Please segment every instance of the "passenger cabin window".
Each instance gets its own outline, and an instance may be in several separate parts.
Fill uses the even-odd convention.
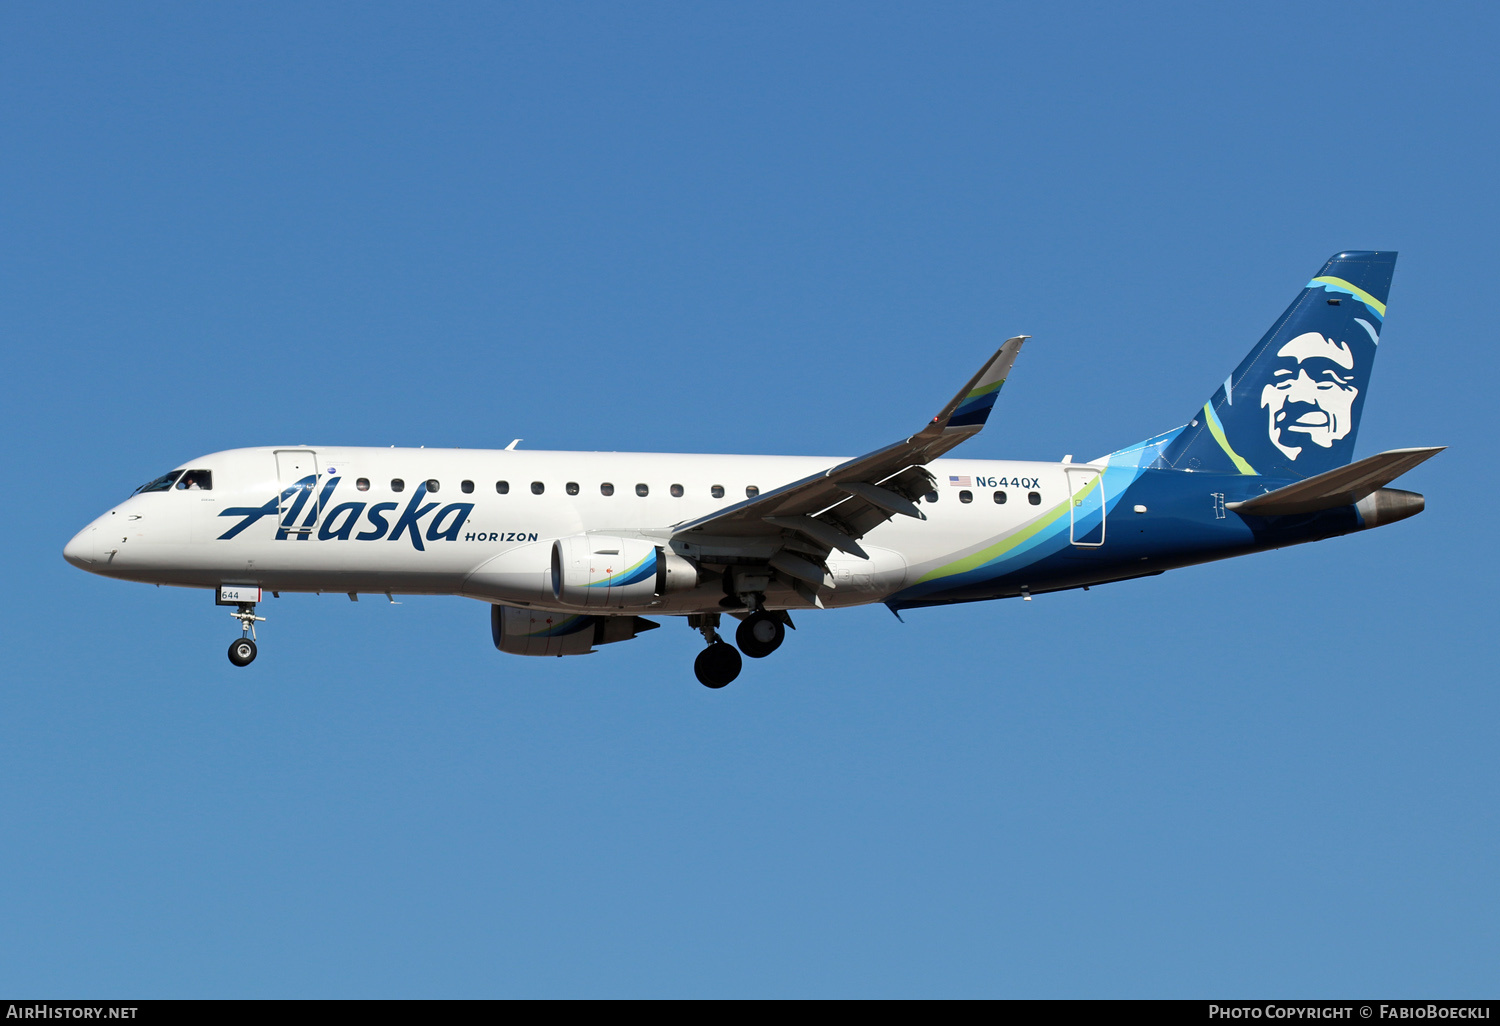
[[[571,496],[575,496],[579,494],[579,486],[577,482],[567,482],[565,486],[566,493]]]
[[[994,492],[993,499],[996,504],[1005,504],[1007,501],[1007,494],[1004,490]]]
[[[503,495],[509,493],[509,485],[508,481],[501,480],[496,482],[495,489],[497,493]]]
[[[760,493],[758,486],[751,485],[746,487],[745,492],[746,496],[752,498],[758,496]]]
[[[606,482],[600,484],[600,491],[603,496],[612,496],[615,490],[615,486],[612,483]]]
[[[134,494],[141,494],[149,492],[165,491],[170,490],[177,477],[182,472],[174,470],[135,489]]]
[[[434,494],[440,490],[440,485],[438,479],[429,479],[426,483],[427,491]]]
[[[1041,502],[1041,497],[1038,492],[1034,491],[1028,492],[1028,500],[1031,505],[1039,505]]]
[[[398,493],[403,492],[405,487],[404,479],[396,478],[391,480],[391,490]]]
[[[530,487],[533,494],[540,495],[544,493],[545,489],[544,483],[537,481],[532,482]]]
[[[466,494],[471,494],[474,490],[474,482],[471,480],[463,480],[461,483],[461,491]]]
[[[670,494],[674,497],[683,497],[684,493],[684,487],[680,484],[672,484],[670,487]]]
[[[923,500],[929,504],[938,502],[939,497],[939,493],[935,491],[927,492],[923,497]]]
[[[959,498],[960,502],[965,504],[972,503],[973,499],[973,493],[968,490],[961,490],[959,493]]]
[[[716,484],[711,487],[711,495],[715,498],[723,498],[725,494],[725,488],[721,485]]]
[[[635,487],[635,491],[638,496],[645,497],[649,494],[649,486],[644,483],[638,483]]]
[[[356,484],[357,491],[368,491],[370,488],[370,482],[368,478],[361,477],[357,479]]]
[[[187,470],[175,485],[178,490],[197,490],[206,491],[212,489],[212,476],[209,470]]]

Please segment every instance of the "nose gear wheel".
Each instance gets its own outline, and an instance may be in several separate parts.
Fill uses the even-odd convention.
[[[228,650],[228,658],[234,665],[242,667],[247,665],[255,660],[257,653],[257,647],[254,641],[246,637],[233,641]]]

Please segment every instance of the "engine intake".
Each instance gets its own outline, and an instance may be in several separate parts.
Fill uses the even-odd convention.
[[[569,606],[591,609],[644,609],[657,605],[666,594],[693,590],[699,584],[696,564],[669,549],[646,540],[596,534],[583,534],[560,539],[553,543],[551,559],[551,580],[554,599]]]

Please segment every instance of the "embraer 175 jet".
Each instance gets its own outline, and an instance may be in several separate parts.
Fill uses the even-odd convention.
[[[781,646],[793,612],[882,602],[892,610],[1032,595],[1160,574],[1168,569],[1366,530],[1412,516],[1424,508],[1421,494],[1383,487],[1442,448],[1399,449],[1350,462],[1396,260],[1393,252],[1347,252],[1334,255],[1186,425],[1084,464],[938,458],[981,430],[1027,336],[1009,339],[927,425],[911,436],[857,458],[520,451],[323,447],[246,448],[205,455],[151,481],[80,531],[63,550],[67,561],[92,573],[139,582],[211,589],[242,626],[228,656],[239,667],[254,660],[256,609],[266,591],[460,595],[490,603],[493,644],[505,653],[542,656],[580,655],[660,626],[640,614],[681,617],[706,640],[694,668],[703,685],[722,688],[740,673],[743,655],[762,659]],[[739,620],[732,646],[717,633],[726,613]]]

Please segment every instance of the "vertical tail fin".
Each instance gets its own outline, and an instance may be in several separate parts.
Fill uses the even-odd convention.
[[[1383,322],[1396,256],[1394,252],[1344,252],[1333,256],[1162,454],[1162,465],[1177,469],[1305,478],[1349,463]]]

